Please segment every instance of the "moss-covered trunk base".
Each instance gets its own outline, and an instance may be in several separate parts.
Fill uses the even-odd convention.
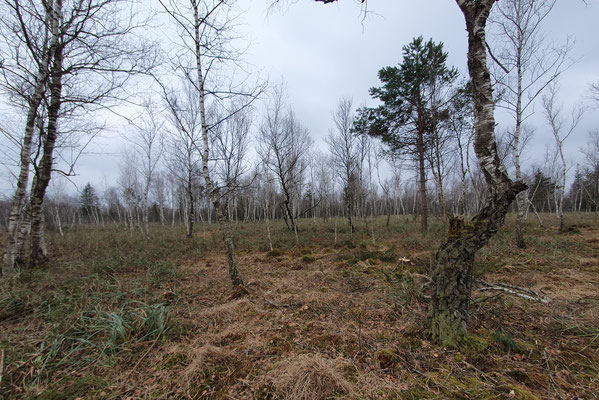
[[[436,260],[432,278],[434,283],[433,303],[431,310],[431,333],[434,341],[449,347],[458,348],[465,338],[467,333],[466,323],[468,318],[468,309],[472,284],[472,272],[475,249],[471,240],[465,240],[463,223],[462,219],[452,218],[450,222],[450,235],[448,240],[442,244],[436,255]]]

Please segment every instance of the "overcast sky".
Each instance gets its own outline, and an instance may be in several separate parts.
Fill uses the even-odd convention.
[[[368,89],[379,84],[376,71],[385,66],[401,63],[401,48],[418,35],[438,41],[442,41],[449,56],[448,63],[466,74],[467,39],[462,15],[454,0],[370,0],[368,4],[369,13],[365,19],[359,2],[351,0],[325,5],[308,0],[299,0],[268,10],[268,0],[239,0],[239,6],[243,13],[241,36],[248,39],[251,43],[245,58],[256,70],[269,77],[272,83],[285,79],[289,103],[301,121],[311,132],[318,146],[323,146],[322,140],[331,126],[331,114],[339,98],[343,96],[352,97],[356,106],[372,103],[368,95]],[[580,60],[564,74],[561,81],[561,99],[566,109],[586,95],[590,82],[599,80],[599,49],[596,42],[599,35],[599,5],[596,0],[591,0],[586,7],[581,0],[560,0],[545,24],[547,38],[557,43],[563,43],[568,35],[576,39],[574,56]],[[89,150],[106,155],[88,154],[81,159],[76,170],[79,175],[73,179],[80,188],[89,181],[101,188],[113,182],[118,174],[119,151],[123,148],[117,132],[106,132]],[[567,141],[566,150],[572,165],[581,158],[579,151],[589,130],[599,128],[599,109],[588,111],[578,131]],[[542,157],[547,144],[551,144],[552,137],[539,116],[530,120],[536,125],[536,133],[526,152],[525,160],[529,165]],[[11,185],[4,179],[0,188],[6,195]],[[498,122],[505,123],[510,121],[500,117]]]

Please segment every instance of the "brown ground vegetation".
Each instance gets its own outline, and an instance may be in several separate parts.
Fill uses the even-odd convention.
[[[340,219],[337,243],[334,239],[333,222],[300,220],[300,246],[282,223],[273,227],[276,250],[270,252],[263,224],[237,224],[239,264],[250,294],[236,292],[228,281],[226,258],[219,237],[209,225],[187,241],[183,228],[154,226],[149,243],[141,234],[132,236],[123,227],[80,228],[49,239],[53,262],[44,269],[24,272],[16,281],[2,282],[0,297],[0,355],[3,359],[0,388],[2,398],[73,399],[385,399],[598,399],[599,385],[599,225],[585,215],[568,215],[566,220],[577,227],[561,235],[555,227],[537,228],[532,220],[525,230],[530,248],[520,251],[512,241],[512,226],[509,222],[480,254],[475,265],[475,279],[527,288],[551,300],[546,304],[476,286],[473,293],[467,345],[460,352],[431,344],[427,330],[430,258],[444,234],[443,221],[437,221],[425,239],[418,234],[418,220],[395,217],[387,229],[384,219],[376,221],[374,241],[364,221],[357,220],[358,231],[350,241]]]

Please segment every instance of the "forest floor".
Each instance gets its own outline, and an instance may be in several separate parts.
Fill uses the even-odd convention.
[[[531,216],[525,228],[528,249],[515,248],[511,220],[477,256],[467,344],[459,351],[431,344],[426,325],[430,290],[428,279],[431,257],[444,235],[443,221],[433,221],[430,234],[424,238],[418,233],[419,221],[411,217],[392,217],[388,228],[384,218],[368,223],[358,219],[358,232],[350,239],[344,222],[300,220],[299,245],[281,222],[272,225],[274,251],[269,248],[265,223],[235,224],[240,269],[250,294],[235,292],[229,282],[223,247],[216,226],[199,225],[193,239],[185,238],[183,226],[151,226],[151,239],[115,226],[66,229],[64,237],[52,233],[48,239],[52,262],[42,269],[23,272],[18,279],[0,283],[0,398],[53,399],[599,399],[599,225],[592,216],[567,215],[568,233],[558,233],[555,216],[544,215],[545,227],[538,227]],[[486,290],[484,284],[507,284],[531,290],[547,302],[535,301],[497,290]]]

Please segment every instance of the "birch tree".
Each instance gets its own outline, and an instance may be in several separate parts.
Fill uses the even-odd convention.
[[[510,205],[518,193],[526,189],[526,185],[519,181],[512,181],[498,156],[495,135],[493,88],[487,63],[486,24],[495,0],[456,0],[464,16],[468,35],[468,67],[473,89],[475,139],[474,150],[488,187],[488,198],[485,206],[472,220],[470,226],[465,226],[463,219],[451,219],[448,237],[441,245],[435,256],[432,277],[434,286],[431,308],[431,332],[434,339],[442,344],[458,348],[466,337],[469,302],[472,284],[472,272],[474,257],[503,224]]]
[[[358,138],[353,128],[354,117],[352,107],[352,100],[348,98],[342,98],[338,103],[337,108],[333,114],[334,129],[330,131],[329,135],[326,139],[331,155],[331,161],[342,186],[345,209],[350,229],[350,235],[354,233],[355,229],[352,221],[361,172],[359,168]]]
[[[6,0],[7,22],[4,26],[14,48],[13,59],[17,67],[9,66],[5,76],[14,79],[13,84],[3,86],[16,96],[21,96],[27,105],[27,120],[22,149],[21,171],[17,185],[13,221],[18,221],[22,198],[27,183],[29,163],[26,159],[31,152],[30,141],[33,133],[30,127],[36,125],[40,116],[40,104],[44,103],[45,127],[38,132],[43,138],[35,179],[32,183],[30,199],[31,221],[31,264],[40,264],[48,260],[43,237],[44,228],[42,208],[47,186],[54,168],[55,151],[61,132],[59,122],[75,115],[95,110],[120,97],[127,81],[132,74],[147,69],[152,53],[143,40],[130,40],[132,33],[145,23],[128,0],[69,1],[57,0],[38,3],[30,0]],[[9,234],[5,257],[5,268],[14,270],[13,235]],[[31,71],[39,71],[32,77],[32,73],[20,74],[18,68],[26,70],[33,65],[37,66]]]
[[[232,230],[228,216],[222,210],[223,188],[214,179],[213,165],[211,161],[211,147],[210,132],[217,126],[251,103],[261,91],[261,87],[253,87],[249,90],[243,86],[231,81],[223,89],[222,84],[223,76],[215,75],[226,68],[226,62],[239,61],[239,55],[231,45],[231,34],[232,22],[230,3],[224,0],[187,0],[183,2],[160,0],[161,4],[176,25],[181,39],[178,71],[191,85],[197,94],[200,128],[200,143],[196,144],[201,155],[201,174],[203,178],[205,192],[212,203],[222,232],[228,260],[229,276],[234,287],[243,288],[244,284],[238,269]],[[226,115],[216,121],[209,123],[207,112],[209,106],[221,108]],[[229,108],[222,106],[226,100],[241,99],[241,103],[231,103],[239,106],[231,112]]]
[[[565,227],[563,210],[565,195],[567,172],[567,165],[563,147],[566,139],[571,136],[579,124],[582,118],[584,110],[580,107],[574,107],[568,121],[563,115],[563,109],[557,102],[558,88],[556,84],[550,86],[548,91],[542,98],[543,109],[545,118],[549,126],[555,142],[555,147],[561,164],[559,172],[560,174],[556,189],[557,191],[557,214],[559,221],[560,231],[564,231]]]
[[[294,201],[307,164],[304,159],[307,155],[312,143],[309,133],[297,120],[293,112],[285,109],[282,89],[277,89],[274,98],[267,111],[259,131],[259,146],[258,151],[263,161],[275,176],[284,196],[283,206],[285,215],[285,219],[289,229],[295,232],[296,242],[298,241],[297,226],[294,211]]]
[[[143,231],[141,224],[139,212],[143,189],[142,190],[143,185],[140,181],[140,174],[139,169],[135,166],[138,162],[133,155],[124,154],[120,167],[120,172],[118,180],[120,188],[120,194],[126,206],[126,220],[131,233],[133,233],[137,227],[138,228]]]
[[[2,88],[26,109],[26,122],[20,150],[20,165],[8,223],[8,231],[2,269],[3,275],[11,275],[18,271],[22,262],[18,256],[18,248],[22,247],[23,238],[19,236],[25,215],[26,192],[29,179],[31,148],[39,109],[44,97],[50,73],[50,65],[59,42],[59,20],[62,13],[62,0],[45,2],[45,7],[41,7],[34,1],[5,0],[2,5],[2,50],[3,54],[2,73]]]
[[[230,117],[224,119],[222,123],[215,125],[211,132],[212,156],[211,156],[214,161],[214,173],[215,179],[222,188],[221,198],[223,199],[223,208],[229,213],[233,200],[240,189],[242,185],[241,180],[242,176],[249,170],[246,162],[249,146],[249,135],[252,122],[252,114],[250,108],[244,108],[240,111],[234,112],[241,107],[237,105],[231,105],[229,110],[224,110],[224,113],[217,110],[213,110],[211,119],[215,121],[223,119],[224,114],[228,113]]]
[[[546,42],[542,28],[544,22],[553,9],[557,0],[504,0],[497,3],[490,17],[493,49],[496,81],[500,101],[499,105],[504,108],[513,116],[514,124],[510,130],[512,155],[515,169],[516,180],[522,180],[521,156],[523,147],[522,133],[525,122],[534,112],[533,104],[548,85],[557,79],[569,63],[568,55],[572,44],[568,41],[563,47],[556,47]],[[516,245],[524,249],[526,245],[522,232],[522,223],[527,207],[527,192],[521,192],[517,197]]]
[[[201,162],[200,156],[201,126],[199,108],[199,97],[196,89],[188,80],[182,79],[176,89],[170,91],[163,87],[163,95],[169,117],[169,136],[167,150],[169,157],[168,166],[171,172],[178,180],[185,193],[185,214],[186,232],[188,238],[193,236],[195,218],[194,195],[197,184],[197,177]]]
[[[161,159],[164,147],[163,138],[163,128],[164,122],[159,114],[155,104],[151,101],[145,101],[142,107],[142,113],[138,117],[133,119],[130,123],[132,129],[123,137],[130,146],[138,161],[134,165],[143,180],[143,185],[141,202],[144,233],[148,240],[150,235],[149,220],[149,196],[157,166]]]

